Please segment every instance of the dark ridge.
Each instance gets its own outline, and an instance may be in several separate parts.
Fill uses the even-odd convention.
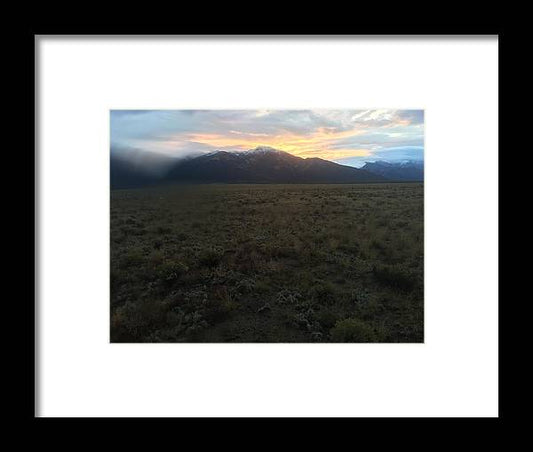
[[[420,161],[386,162],[387,161],[377,161],[375,162],[368,162],[361,168],[364,170],[369,172],[386,178],[392,181],[424,181],[424,163]]]
[[[179,162],[167,174],[166,180],[170,182],[222,183],[355,183],[382,182],[387,180],[385,177],[363,170],[339,164],[318,158],[304,159],[282,151],[261,147],[253,150],[239,153],[233,153],[222,151]]]

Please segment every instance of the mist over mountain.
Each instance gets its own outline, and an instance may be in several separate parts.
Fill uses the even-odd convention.
[[[158,153],[150,152],[137,149],[118,147],[111,147],[110,172],[111,188],[116,189],[136,188],[159,184],[166,176],[167,172],[179,161],[175,158],[169,157]]]
[[[261,146],[251,150],[238,152],[219,151],[179,160],[157,154],[139,151],[131,152],[111,152],[111,185],[112,189],[144,187],[162,184],[185,183],[365,183],[396,181],[423,181],[423,162],[403,162],[399,163],[379,162],[366,163],[361,169],[343,165],[319,158],[303,158],[269,147]]]

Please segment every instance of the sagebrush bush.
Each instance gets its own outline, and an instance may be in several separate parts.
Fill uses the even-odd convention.
[[[363,321],[355,318],[351,318],[343,320],[337,322],[330,332],[332,341],[335,342],[375,342],[379,339],[373,328]]]
[[[198,261],[201,266],[209,267],[209,268],[217,266],[222,258],[222,254],[217,250],[213,249],[203,250],[199,257]]]
[[[316,316],[317,320],[323,328],[327,331],[334,327],[338,319],[338,315],[333,312],[329,310],[324,310],[319,312]]]
[[[336,292],[335,288],[333,284],[327,281],[318,281],[314,286],[312,292],[313,296],[317,301],[322,303],[329,304],[335,301]]]
[[[414,289],[416,282],[411,272],[397,266],[382,265],[374,266],[373,273],[377,281],[381,283],[402,291],[410,291]]]
[[[126,268],[139,266],[143,263],[144,259],[144,257],[142,253],[139,249],[134,249],[129,251],[128,251],[122,260],[122,266]]]
[[[168,261],[157,267],[157,274],[160,279],[168,282],[177,280],[184,274],[189,270],[188,266],[181,262]]]

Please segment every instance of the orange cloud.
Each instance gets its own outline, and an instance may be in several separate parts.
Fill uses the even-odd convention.
[[[232,130],[229,135],[210,133],[187,134],[184,138],[189,141],[204,144],[218,148],[234,148],[244,150],[252,149],[258,146],[270,146],[301,157],[317,157],[327,159],[333,159],[356,156],[369,156],[371,152],[365,149],[335,149],[331,147],[337,140],[358,135],[363,132],[357,130],[337,131],[333,128],[322,128],[317,131],[308,135],[288,133],[273,135],[254,133],[248,133]]]
[[[323,151],[319,150],[315,151],[302,151],[301,153],[297,153],[293,154],[300,157],[307,158],[316,157],[328,160],[332,160],[351,157],[364,157],[372,155],[371,151],[367,149],[336,149],[329,151],[327,150]]]

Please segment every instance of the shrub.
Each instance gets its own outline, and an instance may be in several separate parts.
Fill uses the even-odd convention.
[[[205,250],[200,254],[198,262],[202,266],[211,268],[217,266],[220,261],[222,257],[222,254],[216,250],[212,249]]]
[[[241,252],[237,253],[236,258],[236,268],[241,272],[248,275],[253,274],[259,271],[264,263],[263,258],[255,251],[253,250],[247,253]]]
[[[376,239],[372,239],[370,242],[370,247],[379,251],[383,251],[385,250],[385,246],[384,245],[381,241]]]
[[[184,274],[188,271],[188,267],[181,262],[166,262],[158,267],[157,268],[157,275],[159,279],[167,282],[171,282],[176,280],[180,278]]]
[[[412,274],[397,266],[376,266],[373,270],[373,274],[377,281],[381,283],[402,291],[410,291],[414,289],[415,285],[415,280]]]
[[[320,324],[326,331],[330,329],[336,324],[337,320],[337,315],[333,312],[329,310],[323,310],[325,311],[320,311],[317,315],[317,320]]]
[[[159,234],[170,234],[172,231],[172,229],[168,227],[160,226],[158,226],[155,230],[156,233]]]
[[[224,286],[219,288],[219,289],[215,291],[216,300],[220,306],[220,310],[224,313],[229,313],[239,308],[239,304],[235,296],[227,287]]]
[[[336,294],[334,286],[328,281],[318,281],[312,290],[314,299],[321,303],[329,304],[335,301],[335,296]]]
[[[182,232],[181,232],[176,235],[176,239],[180,240],[178,241],[183,241],[188,239],[189,237],[186,233]]]
[[[237,301],[230,297],[224,300],[216,299],[211,299],[206,302],[202,308],[206,320],[211,324],[216,324],[221,322],[225,320],[230,314],[238,309],[239,305]]]
[[[124,257],[122,259],[122,266],[127,268],[136,267],[143,264],[144,258],[143,254],[142,253],[139,249],[135,249],[128,251]]]
[[[332,342],[377,342],[378,338],[374,330],[366,323],[358,319],[351,318],[336,322],[334,327],[330,331]]]
[[[168,306],[159,300],[145,299],[146,300],[128,301],[125,305],[121,306],[112,314],[111,322],[112,342],[130,342],[145,341],[151,332],[163,324],[168,310]]]

